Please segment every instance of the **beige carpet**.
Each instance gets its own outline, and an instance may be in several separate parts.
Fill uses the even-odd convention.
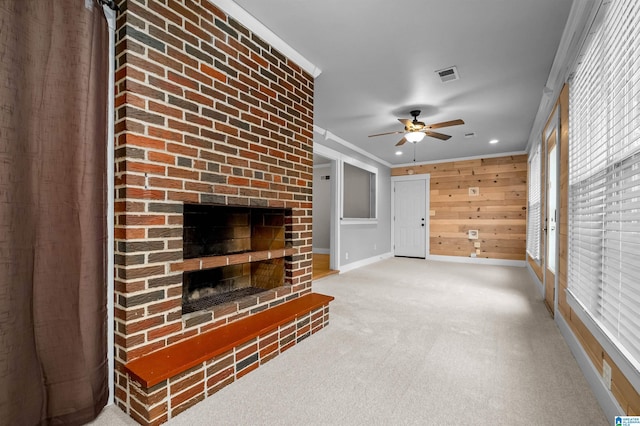
[[[170,421],[169,425],[508,425],[604,425],[608,424],[566,344],[544,306],[540,295],[526,268],[460,264],[400,258],[392,258],[360,269],[314,282],[314,291],[336,296],[330,308],[331,323],[328,327],[211,397]],[[114,406],[109,406],[98,419],[95,425],[127,425],[135,423]]]

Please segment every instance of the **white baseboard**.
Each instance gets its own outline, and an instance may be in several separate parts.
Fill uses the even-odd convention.
[[[526,267],[526,261],[522,260],[507,260],[501,259],[481,258],[477,258],[457,256],[430,255],[425,259],[429,260],[459,263],[482,264],[488,265],[507,266]]]
[[[607,419],[613,422],[614,416],[624,415],[624,411],[611,392],[606,387],[598,372],[571,329],[558,309],[555,313],[555,321],[585,377]]]
[[[313,247],[312,252],[316,254],[330,254],[330,249],[328,248],[319,248]]]
[[[393,253],[389,252],[386,253],[357,261],[344,265],[340,265],[339,273],[344,273],[361,267],[375,263],[379,261],[393,257]]]

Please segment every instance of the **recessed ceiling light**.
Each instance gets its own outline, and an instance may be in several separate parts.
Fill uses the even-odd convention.
[[[402,151],[396,151],[395,154],[399,156],[400,155],[402,155]]]
[[[493,139],[488,142],[491,144],[496,144],[500,141],[497,139]]]

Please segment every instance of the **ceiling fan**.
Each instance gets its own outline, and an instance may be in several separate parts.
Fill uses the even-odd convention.
[[[425,135],[443,140],[448,140],[452,136],[432,131],[434,129],[464,124],[463,120],[459,119],[427,125],[424,122],[418,121],[417,117],[420,115],[421,110],[413,110],[410,113],[414,120],[406,119],[398,119],[401,123],[405,125],[405,130],[371,135],[368,137],[373,137],[385,135],[406,133],[405,135],[395,146],[400,146],[408,141],[414,143],[421,141]]]

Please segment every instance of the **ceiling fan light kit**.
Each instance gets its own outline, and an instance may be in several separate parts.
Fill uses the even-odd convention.
[[[417,131],[413,131],[415,132],[410,132],[406,134],[405,135],[405,139],[410,142],[415,143],[419,142],[423,140],[425,136],[425,133]]]
[[[441,140],[448,140],[452,136],[433,131],[433,129],[465,124],[463,120],[459,119],[427,125],[417,119],[421,112],[420,110],[409,111],[414,120],[406,119],[398,119],[405,127],[404,131],[399,131],[370,135],[368,136],[371,137],[395,134],[404,134],[403,138],[395,146],[400,146],[407,142],[416,143],[424,139],[425,136],[429,136]]]

